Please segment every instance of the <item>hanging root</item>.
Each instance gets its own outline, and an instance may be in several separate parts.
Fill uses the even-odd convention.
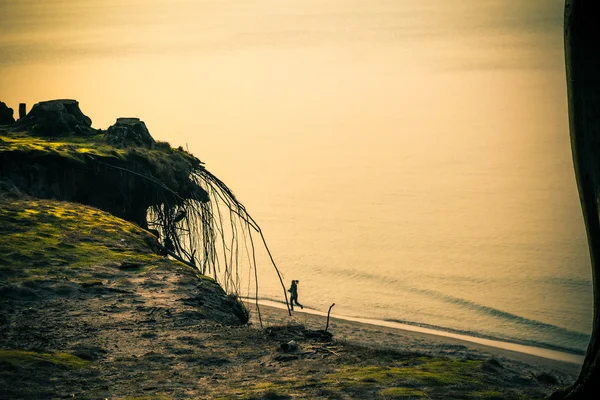
[[[226,292],[239,298],[241,290],[240,267],[245,264],[249,265],[249,278],[254,273],[256,303],[259,322],[263,323],[258,305],[259,287],[254,237],[257,233],[280,280],[289,315],[291,313],[287,293],[282,277],[259,226],[229,188],[213,174],[205,169],[201,161],[181,148],[173,149],[168,144],[158,145],[154,149],[135,146],[120,150],[119,157],[85,154],[77,167],[88,168],[92,174],[113,185],[110,196],[103,196],[103,192],[94,198],[96,206],[153,231],[162,239],[162,253],[198,269],[200,273],[213,277],[223,287]]]
[[[246,252],[247,261],[254,272],[256,305],[259,322],[262,328],[262,320],[258,300],[259,285],[253,232],[258,234],[280,281],[289,315],[291,314],[287,293],[283,279],[269,248],[261,228],[237,199],[232,191],[220,180],[204,168],[197,168],[189,178],[208,193],[208,202],[193,194],[191,198],[185,199],[172,195],[159,206],[150,206],[148,226],[160,232],[166,252],[195,267],[204,275],[211,276],[222,285],[226,292],[237,296],[241,293],[240,266],[243,262],[243,253],[240,248],[240,237]],[[251,249],[246,246],[249,240]]]

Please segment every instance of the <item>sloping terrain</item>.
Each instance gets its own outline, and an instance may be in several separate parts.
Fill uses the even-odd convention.
[[[541,399],[556,382],[553,377],[503,365],[494,360],[471,358],[454,359],[378,350],[333,342],[319,332],[295,325],[263,330],[242,324],[247,316],[239,302],[228,296],[212,279],[198,275],[192,268],[153,253],[155,238],[139,227],[97,209],[73,203],[17,197],[4,192],[0,208],[0,398],[5,399],[121,399],[237,398],[288,399],[416,398],[457,399]],[[291,340],[297,341],[297,349],[281,350]]]
[[[0,206],[0,340],[2,372],[0,376],[0,398],[55,398],[62,385],[71,386],[68,381],[57,380],[58,387],[47,385],[49,377],[32,375],[38,364],[64,369],[75,366],[78,372],[100,357],[110,362],[122,356],[117,349],[133,339],[135,349],[128,356],[143,357],[152,347],[152,335],[145,336],[159,318],[174,329],[180,326],[201,326],[210,322],[227,325],[246,323],[247,315],[239,302],[225,293],[211,278],[201,276],[193,269],[176,261],[171,261],[155,253],[156,238],[135,225],[99,210],[78,204],[46,200],[3,199]],[[83,388],[94,380],[82,379]]]

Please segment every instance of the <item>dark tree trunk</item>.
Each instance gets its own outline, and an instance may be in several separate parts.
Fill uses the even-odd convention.
[[[600,0],[567,0],[565,7],[565,45],[569,116],[573,160],[588,240],[591,259],[594,303],[593,328],[592,334],[582,369],[577,381],[572,387],[554,394],[551,398],[572,400],[579,399],[600,399],[600,344],[598,340],[600,328],[600,218],[598,201],[600,192]]]

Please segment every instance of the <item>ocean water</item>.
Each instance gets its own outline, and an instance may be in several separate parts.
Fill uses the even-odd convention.
[[[300,279],[300,302],[323,312],[334,302],[336,314],[416,324],[483,337],[579,352],[585,350],[591,329],[592,291],[589,258],[570,154],[562,39],[562,1],[501,0],[301,0],[45,0],[0,0],[0,99],[12,106],[55,98],[76,98],[98,128],[106,128],[119,116],[139,116],[157,139],[186,146],[235,191],[261,226],[285,280]],[[263,252],[259,250],[260,296],[280,301],[284,293]]]

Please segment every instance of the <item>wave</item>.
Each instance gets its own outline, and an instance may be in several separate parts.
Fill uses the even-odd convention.
[[[585,355],[586,351],[579,348],[575,348],[550,344],[544,342],[532,340],[517,339],[499,336],[487,335],[480,332],[474,331],[456,329],[411,321],[396,319],[384,319],[384,321],[426,328],[438,331],[443,331],[467,336],[471,337],[519,344],[536,347],[579,355]],[[586,340],[590,340],[588,335]]]
[[[441,292],[429,289],[424,289],[409,287],[406,290],[416,293],[427,295],[436,299],[440,300],[486,314],[486,315],[516,323],[523,324],[548,333],[568,336],[578,341],[587,342],[590,335],[528,318],[514,314],[495,308],[487,306],[468,300],[445,294]]]
[[[592,287],[592,283],[591,279],[582,279],[563,277],[543,277],[535,280],[541,283],[548,284],[566,286],[577,288],[584,287]]]
[[[383,281],[388,284],[392,284],[401,290],[422,295],[451,304],[475,311],[484,315],[512,323],[520,324],[551,335],[559,335],[563,337],[567,337],[587,347],[589,339],[589,334],[572,330],[551,324],[528,318],[469,300],[444,293],[433,289],[419,288],[414,286],[408,285],[400,280],[392,278],[377,276],[360,271],[338,270],[337,273],[353,275],[359,278],[379,281]],[[435,328],[451,331],[453,328],[443,327],[437,327]],[[552,344],[539,342],[545,346],[557,346]],[[517,340],[512,338],[502,338],[502,340]],[[581,348],[576,351],[583,351]],[[480,336],[484,333],[478,333]],[[585,282],[577,282],[583,284]]]

